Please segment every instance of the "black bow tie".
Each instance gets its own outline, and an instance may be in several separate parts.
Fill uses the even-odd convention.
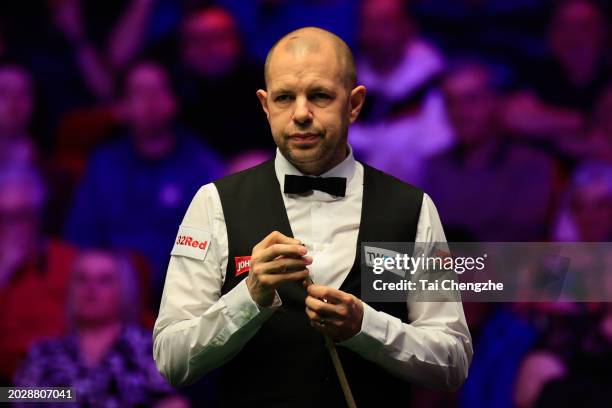
[[[313,177],[305,176],[285,175],[284,193],[293,194],[301,194],[315,190],[322,191],[334,196],[343,197],[345,196],[346,184],[346,178],[338,177]]]

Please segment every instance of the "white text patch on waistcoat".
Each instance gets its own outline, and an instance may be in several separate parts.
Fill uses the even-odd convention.
[[[184,256],[200,260],[204,259],[211,244],[211,234],[207,231],[195,228],[183,226],[180,226],[171,254],[174,255]]]

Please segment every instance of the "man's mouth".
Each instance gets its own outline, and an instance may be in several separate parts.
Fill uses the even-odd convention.
[[[297,133],[290,135],[290,140],[295,143],[301,144],[305,144],[312,143],[318,141],[321,137],[322,136],[318,133]]]

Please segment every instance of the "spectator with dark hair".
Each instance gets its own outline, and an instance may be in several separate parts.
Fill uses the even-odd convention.
[[[422,185],[422,169],[427,158],[449,146],[452,142],[451,133],[446,121],[443,99],[438,87],[440,76],[444,67],[442,55],[418,35],[416,24],[407,11],[404,0],[364,0],[361,7],[360,34],[361,57],[357,61],[358,78],[368,88],[368,97],[360,119],[350,131],[350,140],[356,155],[369,164],[395,176],[402,180],[418,186]],[[411,160],[405,160],[408,153]]]
[[[32,82],[30,76],[23,68],[13,65],[0,65],[0,165],[5,165],[10,162],[25,163],[32,162],[35,157],[35,148],[30,137],[29,129],[33,108],[33,95]]]
[[[112,252],[92,250],[83,252],[76,260],[70,281],[70,287],[67,305],[68,331],[64,336],[41,341],[30,350],[24,363],[15,375],[14,384],[20,387],[73,387],[79,405],[97,407],[148,406],[163,407],[187,407],[187,401],[177,395],[157,371],[152,356],[151,334],[136,324],[138,292],[135,275],[128,260]]]
[[[425,185],[437,203],[441,216],[448,228],[450,240],[516,241],[530,241],[544,238],[547,233],[549,213],[554,191],[555,168],[551,159],[536,151],[513,142],[505,137],[499,123],[501,95],[494,88],[491,72],[485,66],[475,63],[467,62],[458,64],[449,71],[443,81],[443,85],[449,117],[458,143],[450,149],[431,159],[428,165]]]
[[[183,114],[185,121],[198,130],[207,142],[226,156],[230,156],[251,148],[263,148],[273,151],[273,145],[267,136],[268,128],[265,116],[260,109],[254,92],[261,87],[261,70],[253,65],[246,59],[236,23],[232,15],[221,8],[215,6],[197,10],[186,16],[182,25],[180,44],[181,60],[175,75],[179,88],[179,95],[183,104]]]
[[[28,349],[33,341],[44,336],[56,335],[63,331],[67,273],[76,253],[72,248],[58,240],[45,237],[41,230],[42,214],[45,198],[45,187],[38,172],[32,168],[14,164],[7,167],[0,167],[0,311],[0,361],[0,383],[8,383],[16,367],[25,356]]]
[[[91,157],[84,177],[76,193],[65,231],[66,237],[79,246],[100,246],[136,250],[146,256],[153,268],[154,285],[160,292],[171,243],[167,238],[175,234],[175,226],[188,206],[190,198],[205,179],[211,181],[222,175],[222,166],[216,154],[197,141],[190,132],[175,123],[177,102],[164,68],[152,63],[141,63],[134,66],[127,75],[122,116],[127,129],[124,136],[101,147]]]

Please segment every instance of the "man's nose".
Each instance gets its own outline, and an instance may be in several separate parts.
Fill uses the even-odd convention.
[[[312,121],[313,117],[310,105],[306,97],[302,97],[296,98],[295,109],[293,115],[293,121],[298,124],[304,124],[308,123]]]

